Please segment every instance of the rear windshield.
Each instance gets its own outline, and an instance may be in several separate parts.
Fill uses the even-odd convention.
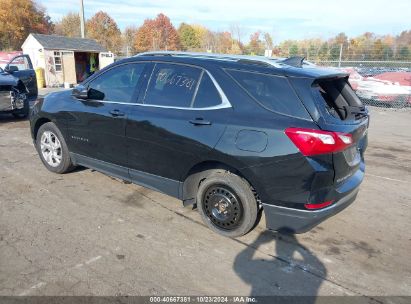
[[[333,79],[317,80],[313,85],[314,97],[324,104],[328,112],[333,116],[343,120],[360,118],[365,109],[362,103],[350,86],[346,78]]]
[[[250,96],[264,107],[269,110],[287,115],[305,118],[308,116],[307,112],[291,86],[290,85],[286,77],[265,74],[254,72],[235,70],[226,70]]]

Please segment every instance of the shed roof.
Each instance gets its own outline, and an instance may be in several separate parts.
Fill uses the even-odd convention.
[[[64,50],[80,51],[93,52],[103,52],[108,51],[104,47],[99,44],[96,40],[92,39],[79,38],[75,38],[53,35],[35,34],[31,34],[45,49]]]

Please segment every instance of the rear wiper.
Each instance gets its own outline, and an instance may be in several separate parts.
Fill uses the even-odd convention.
[[[353,115],[355,119],[359,118],[364,117],[368,115],[365,106],[344,106],[345,110],[347,114],[347,117],[352,117]]]

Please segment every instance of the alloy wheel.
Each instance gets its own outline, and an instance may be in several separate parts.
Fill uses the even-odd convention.
[[[61,162],[62,158],[62,149],[60,141],[54,133],[50,131],[46,131],[41,135],[40,147],[43,158],[50,166],[55,167],[59,166]]]

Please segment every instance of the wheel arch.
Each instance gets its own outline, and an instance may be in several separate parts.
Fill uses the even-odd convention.
[[[37,138],[37,134],[41,126],[45,124],[46,123],[51,122],[51,120],[45,117],[42,117],[36,120],[33,130],[33,137],[35,141]]]
[[[228,164],[224,162],[213,160],[205,161],[195,164],[187,173],[183,179],[181,190],[181,198],[183,201],[184,205],[189,205],[195,203],[195,199],[199,186],[204,179],[214,170],[219,170],[228,171],[237,175],[245,179],[251,186],[254,190],[253,180],[252,176],[251,176],[245,172],[247,170],[240,170],[235,166]]]

